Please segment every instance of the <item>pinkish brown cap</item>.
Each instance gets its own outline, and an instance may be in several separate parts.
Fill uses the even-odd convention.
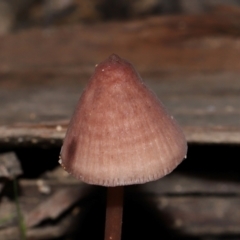
[[[153,92],[148,89],[144,84],[139,75],[130,63],[113,54],[108,59],[97,65],[95,71],[90,80],[79,101],[68,128],[61,151],[61,157],[60,162],[66,171],[85,182],[91,184],[106,186],[112,186],[136,184],[144,183],[158,179],[171,172],[182,160],[185,156],[187,151],[187,144],[183,133],[176,121],[169,115],[165,108]]]

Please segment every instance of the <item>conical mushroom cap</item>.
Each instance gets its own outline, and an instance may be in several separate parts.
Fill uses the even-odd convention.
[[[155,94],[146,87],[132,65],[128,62],[115,55],[111,55],[108,59],[97,65],[95,71],[90,80],[86,88],[81,96],[74,114],[70,122],[61,151],[61,157],[60,161],[65,170],[83,181],[92,184],[107,186],[115,186],[122,185],[137,184],[155,180],[160,178],[171,172],[182,160],[186,156],[187,146],[186,141],[182,131],[174,119],[168,113]]]

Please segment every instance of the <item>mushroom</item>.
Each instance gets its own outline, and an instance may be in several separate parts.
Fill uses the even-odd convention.
[[[105,235],[105,239],[119,240],[121,236],[123,189],[123,185],[140,184],[159,179],[169,173],[186,157],[187,145],[183,132],[175,120],[167,111],[163,105],[154,93],[146,87],[141,78],[131,64],[113,53],[109,58],[96,66],[95,71],[91,77],[87,86],[81,96],[69,125],[60,154],[60,162],[64,169],[80,180],[89,184],[99,185],[108,187]]]

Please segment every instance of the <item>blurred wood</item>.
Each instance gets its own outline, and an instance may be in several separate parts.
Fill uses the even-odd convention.
[[[234,14],[240,14],[240,6],[238,5],[233,5],[229,4],[231,5],[224,3],[226,4],[221,3],[221,4],[216,5],[211,7],[211,12],[217,14],[227,14],[225,15]]]
[[[70,215],[65,218],[64,218],[58,222],[58,224],[47,226],[43,226],[36,228],[27,229],[26,235],[27,239],[27,240],[31,240],[35,239],[40,240],[46,240],[58,238],[63,236],[71,231],[71,227],[75,225],[76,217],[74,214],[70,214]],[[6,228],[0,229],[0,238],[6,240],[20,240],[18,227],[8,227],[10,228]]]
[[[59,125],[53,122],[52,122],[46,126],[42,124],[37,125],[35,124],[31,124],[23,126],[18,126],[12,125],[0,127],[0,145],[4,147],[11,146],[45,146],[58,147],[62,145],[62,141],[65,135],[67,127],[66,123]],[[206,127],[202,126],[186,126],[180,121],[188,142],[191,143],[201,143],[206,144],[210,143],[231,144],[240,144],[240,127],[236,126],[212,126]],[[57,130],[59,126],[61,126],[61,131]],[[189,117],[189,122],[191,119]],[[233,119],[234,121],[238,119]]]
[[[154,209],[154,213],[158,215],[161,222],[167,229],[171,229],[172,233],[178,233],[178,236],[198,236],[212,235],[210,236],[240,234],[240,205],[240,200],[238,196],[225,197],[221,196],[216,197],[214,196],[178,196],[173,197],[169,196],[162,196],[160,197],[145,197],[144,200],[146,204],[146,207],[150,207]],[[61,236],[68,232],[75,220],[71,214],[57,224],[58,225],[33,228],[28,230],[27,233],[28,239],[49,239]],[[6,240],[14,240],[18,239],[18,231],[17,227],[6,228],[0,229],[0,238]]]
[[[204,176],[194,176],[175,173],[172,174],[158,181],[145,184],[128,187],[126,193],[127,201],[145,201],[144,206],[153,208],[163,222],[167,227],[181,234],[190,235],[197,235],[240,234],[240,214],[239,181],[235,181],[222,178],[218,180],[212,176],[212,178]],[[71,212],[62,219],[63,214],[73,207],[75,202],[82,200],[89,196],[89,191],[94,190],[91,186],[81,183],[68,175],[62,175],[58,173],[50,178],[49,174],[41,179],[19,179],[19,187],[21,194],[19,198],[21,206],[28,227],[27,235],[42,239],[50,239],[53,235],[60,236],[70,230],[70,226],[73,222]],[[1,201],[0,216],[0,239],[17,239],[18,229],[15,225],[16,221],[15,202],[5,198]],[[40,180],[51,189],[49,192],[44,194],[40,188]],[[78,212],[80,217],[86,205],[79,204]],[[51,221],[43,226],[40,223],[45,220],[50,220],[54,219],[55,224],[51,226]],[[51,229],[56,232],[50,234],[48,238],[47,235]],[[66,220],[66,226],[61,222]],[[34,229],[31,227],[37,225]]]
[[[191,195],[195,194],[216,195],[226,195],[230,196],[236,194],[240,194],[240,184],[239,179],[236,180],[230,179],[225,176],[219,177],[220,174],[218,173],[218,178],[212,174],[209,176],[203,173],[198,175],[194,174],[181,174],[175,172],[157,181],[152,182],[141,185],[137,185],[133,187],[131,187],[135,194],[144,193],[144,195],[164,195],[168,194],[173,195],[180,195],[184,194]]]
[[[165,197],[148,198],[149,203],[154,204],[156,209],[159,211],[159,215],[162,221],[165,223],[166,227],[171,229],[181,235],[201,236],[202,235],[227,235],[240,234],[240,198],[236,197],[194,196],[189,196],[169,197],[165,196]]]
[[[198,175],[194,174],[194,175],[181,174],[177,172],[174,172],[169,175],[157,181],[152,182],[141,185],[135,185],[127,188],[134,190],[134,194],[144,193],[146,195],[151,195],[155,194],[160,195],[170,194],[174,195],[191,194],[201,194],[224,195],[231,195],[240,193],[240,184],[238,180],[234,180],[220,175],[221,176],[217,178],[213,175],[210,177],[203,173]],[[51,188],[51,191],[57,191],[65,187],[74,189],[78,187],[81,189],[82,197],[86,196],[88,192],[92,189],[92,186],[83,183],[82,182],[80,186],[79,180],[72,178],[67,178],[63,179],[43,179],[44,183]],[[41,198],[41,192],[38,187],[38,180],[26,180],[22,179],[19,182],[22,194],[29,197],[32,195],[36,196],[37,198]],[[47,194],[44,198],[46,199]]]
[[[13,179],[23,173],[22,170],[19,160],[14,152],[6,152],[8,153],[4,153],[0,154],[0,178],[4,178]]]
[[[199,73],[204,70],[212,72],[221,71],[230,71],[239,70],[240,66],[238,61],[239,43],[238,36],[240,35],[239,24],[240,14],[235,12],[220,14],[191,15],[153,17],[140,20],[121,22],[112,22],[70,26],[55,28],[35,29],[31,29],[4,36],[0,39],[1,51],[0,67],[1,73],[5,73],[9,76],[18,73],[26,73],[31,74],[32,80],[36,79],[39,72],[49,77],[64,73],[91,73],[94,65],[107,57],[113,52],[119,53],[134,64],[140,72],[155,73],[191,72],[195,71]],[[104,32],[108,32],[107,36],[101,33]]]
[[[239,109],[240,95],[240,82],[239,78],[240,66],[240,23],[240,15],[237,11],[232,13],[200,15],[196,16],[165,16],[127,22],[113,22],[97,24],[44,29],[31,29],[2,37],[0,41],[1,50],[0,67],[0,97],[1,101],[0,116],[0,145],[20,145],[43,144],[60,147],[67,125],[79,97],[96,64],[104,59],[113,52],[119,53],[134,64],[147,84],[154,90],[169,110],[182,125],[188,141],[194,143],[217,143],[240,144],[240,113]],[[103,31],[109,33],[104,35]],[[64,124],[59,126],[63,120]],[[20,122],[25,123],[19,126]]]
[[[0,153],[0,195],[3,188],[4,188],[5,182],[7,182],[7,180],[11,180],[20,175],[23,173],[22,170],[21,165],[19,160],[14,152],[8,152],[4,153]]]
[[[56,122],[52,121],[51,123],[28,124],[20,125],[14,125],[4,126],[0,127],[0,133],[3,133],[0,137],[0,142],[1,146],[37,146],[46,145],[54,147],[55,146],[62,146],[62,139],[64,138],[67,126],[68,121],[61,122],[57,121]]]
[[[25,214],[25,223],[27,227],[32,227],[37,225],[43,221],[44,220],[49,219],[53,220],[58,218],[61,214],[71,207],[75,203],[80,200],[83,196],[83,189],[79,187],[78,188],[74,187],[70,187],[66,188],[63,188],[59,190],[50,196],[48,199],[41,203],[35,208],[31,211]]]
[[[42,221],[48,219],[54,219],[58,218],[61,214],[70,208],[78,201],[82,200],[87,197],[92,193],[94,188],[91,186],[81,182],[74,179],[70,179],[66,178],[65,180],[54,179],[50,180],[45,179],[29,180],[19,180],[19,187],[21,191],[20,203],[22,204],[23,213],[25,217],[25,220],[28,226],[33,226],[40,223]],[[43,183],[47,187],[51,190],[44,194],[41,189]],[[42,183],[38,182],[42,180]]]
[[[27,239],[50,239],[62,236],[70,231],[75,224],[76,215],[81,216],[82,208],[86,207],[86,204],[77,205],[75,210],[69,212],[76,202],[86,199],[92,193],[93,187],[66,176],[62,176],[62,181],[58,179],[49,179],[19,180],[19,186],[20,192],[19,199],[21,212],[22,212],[27,229]],[[13,239],[19,239],[19,229],[17,226],[17,219],[16,206],[14,201],[7,198],[3,198],[0,205],[0,239],[8,240]],[[44,193],[40,188],[44,185],[49,187],[50,191]],[[43,221],[49,220],[48,224],[40,225]],[[62,215],[68,211],[65,217]],[[50,221],[54,219],[54,222]],[[55,232],[50,233],[51,231]]]
[[[15,223],[17,226],[16,221],[16,214],[17,216],[16,210],[16,206],[14,202],[9,200],[8,198],[4,197],[1,198],[0,211],[0,229],[5,228],[11,226]],[[0,237],[1,239],[1,234]],[[19,234],[19,231],[18,232]]]

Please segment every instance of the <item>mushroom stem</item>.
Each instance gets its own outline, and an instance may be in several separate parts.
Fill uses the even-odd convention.
[[[123,205],[123,201],[124,187],[122,186],[119,186],[115,187],[108,187],[107,192],[107,201],[106,212],[105,233],[105,240],[119,240],[121,239],[122,219]]]

